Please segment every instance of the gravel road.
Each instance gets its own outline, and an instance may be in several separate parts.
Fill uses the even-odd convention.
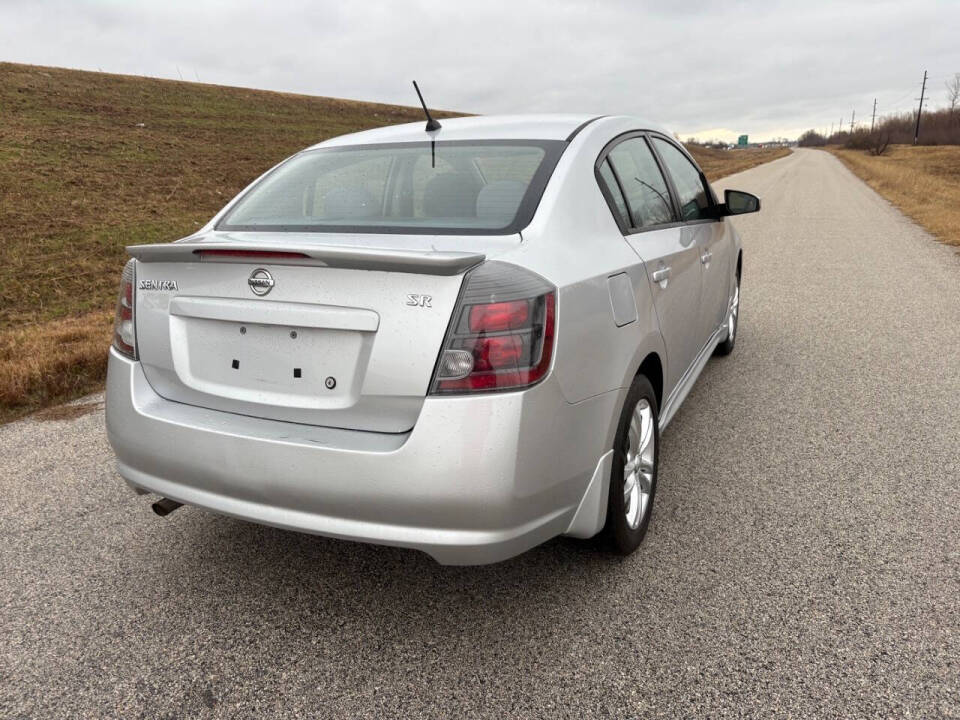
[[[720,182],[761,195],[763,212],[737,220],[745,246],[742,324],[734,356],[712,360],[664,437],[660,483],[651,531],[640,551],[624,560],[599,553],[587,544],[560,539],[495,567],[446,568],[415,552],[340,542],[261,527],[187,508],[162,521],[117,478],[104,432],[102,409],[66,422],[29,419],[0,428],[0,717],[722,717],[960,717],[960,256],[938,244],[822,151],[800,152]]]

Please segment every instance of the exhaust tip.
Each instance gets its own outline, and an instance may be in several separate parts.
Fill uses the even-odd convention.
[[[159,517],[165,517],[182,506],[182,503],[166,498],[162,498],[151,505],[152,509]]]

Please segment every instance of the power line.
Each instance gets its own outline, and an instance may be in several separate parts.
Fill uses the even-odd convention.
[[[921,97],[913,99],[919,101],[918,109],[914,111],[912,103],[908,108],[900,104],[911,95],[913,91],[909,91],[892,102],[886,102],[880,107],[878,98],[874,98],[874,102],[871,117],[871,133],[876,127],[878,105],[883,111],[880,116],[881,122],[886,118],[897,116],[908,111],[912,114],[916,113],[916,120],[915,143],[918,142],[920,118],[925,103],[929,104],[930,98],[925,95],[926,82],[935,80],[938,76],[932,76],[925,70],[921,90]],[[850,132],[855,131],[855,108],[851,115],[850,126]],[[842,115],[839,122],[836,126],[836,132],[843,133],[844,121]],[[830,136],[834,134],[834,126],[832,122]],[[955,76],[951,74],[944,77],[950,80]]]
[[[912,88],[899,97],[894,101],[886,104],[892,105],[896,105],[900,103],[909,98],[913,91]]]

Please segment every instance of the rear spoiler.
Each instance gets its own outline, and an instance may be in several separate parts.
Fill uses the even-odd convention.
[[[369,248],[344,246],[326,246],[302,243],[286,243],[279,245],[255,243],[221,242],[184,242],[126,246],[127,253],[142,262],[224,262],[314,266],[389,271],[437,275],[457,275],[485,261],[484,253],[446,251],[425,251]]]

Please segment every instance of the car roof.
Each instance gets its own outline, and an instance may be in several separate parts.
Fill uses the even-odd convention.
[[[329,147],[351,145],[408,142],[422,141],[427,139],[446,140],[507,140],[511,139],[544,140],[566,140],[582,126],[599,116],[589,114],[540,114],[536,115],[501,115],[464,117],[440,119],[442,126],[440,130],[428,135],[425,130],[425,120],[399,125],[388,126],[332,138],[312,147]]]

